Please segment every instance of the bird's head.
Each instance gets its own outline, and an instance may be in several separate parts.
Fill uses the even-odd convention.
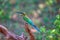
[[[17,12],[15,13],[22,15],[20,16],[25,16],[26,15],[25,12]]]

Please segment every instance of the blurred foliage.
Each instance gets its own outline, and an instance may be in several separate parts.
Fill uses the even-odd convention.
[[[55,20],[54,24],[56,27],[56,32],[59,37],[60,35],[60,30],[59,32],[60,28],[60,14],[56,16],[56,20]]]
[[[32,17],[30,18],[36,20],[33,22],[38,25],[36,26],[40,26],[39,27],[42,32],[40,34],[36,32],[35,34],[34,32],[36,39],[37,40],[60,40],[60,11],[59,10],[60,6],[57,1],[58,0],[28,0],[30,1],[26,0],[0,0],[0,24],[7,26],[8,29],[13,32],[19,35],[20,35],[21,32],[24,32],[26,33],[25,34],[28,36],[27,34],[24,29],[25,28],[20,26],[25,26],[23,24],[25,23],[20,20],[23,20],[19,17],[21,16],[18,16],[15,12],[17,11],[21,11],[26,12],[29,17]],[[14,14],[16,14],[17,16],[17,18],[13,20],[10,19],[14,17],[12,17]],[[38,17],[35,17],[34,15],[36,12],[38,15]],[[17,20],[17,21],[14,20],[18,19]],[[41,17],[41,21],[40,19]],[[35,13],[34,12],[35,10]],[[58,11],[59,11],[59,12],[58,13]],[[37,15],[36,14],[36,16],[37,16]],[[34,19],[34,18],[35,18],[36,19]],[[39,19],[39,20],[38,21],[38,19]],[[21,22],[20,23],[20,21],[21,21]],[[38,36],[38,34],[39,34],[39,35]]]

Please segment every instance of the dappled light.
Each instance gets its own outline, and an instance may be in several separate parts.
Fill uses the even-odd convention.
[[[22,40],[23,39],[24,40],[60,40],[60,0],[0,0],[0,26],[1,24],[0,29],[0,40],[19,40],[19,39],[20,38],[23,38],[21,39],[20,40]],[[17,35],[18,39],[17,37],[17,39],[15,39]],[[5,38],[6,36],[7,34],[7,38]],[[9,34],[9,39],[8,37]]]

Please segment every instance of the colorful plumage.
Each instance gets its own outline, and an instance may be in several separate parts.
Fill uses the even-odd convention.
[[[37,26],[33,23],[31,19],[27,17],[29,16],[25,15],[27,14],[23,12],[16,12],[18,13],[23,17],[24,21],[25,21],[29,24],[35,29],[39,32],[40,32],[39,28],[37,28]]]

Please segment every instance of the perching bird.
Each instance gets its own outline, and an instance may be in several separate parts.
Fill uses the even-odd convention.
[[[25,14],[27,13],[21,12],[15,12],[21,15],[23,17],[24,21],[25,21],[29,24],[35,29],[39,32],[40,32],[39,28],[35,25],[31,19]]]

